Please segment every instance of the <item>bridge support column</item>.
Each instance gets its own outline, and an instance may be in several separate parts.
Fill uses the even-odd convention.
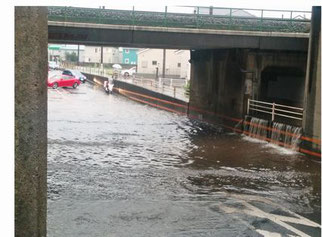
[[[204,116],[210,117],[210,114],[214,114],[213,118],[223,118],[216,116],[222,114],[241,118],[243,113],[244,83],[244,76],[240,68],[240,62],[236,59],[239,57],[243,58],[244,52],[243,50],[229,49],[211,49],[207,50],[196,50],[191,52],[191,72],[190,107],[189,113],[194,114],[193,106],[212,113],[201,113]],[[200,113],[195,111],[195,115],[199,115]]]
[[[47,84],[48,65],[47,60],[48,37],[47,14],[47,7],[15,7],[15,236],[19,237],[30,236],[46,236],[47,191]]]
[[[321,139],[321,6],[317,7],[313,7],[312,12],[311,32],[310,37],[308,55],[305,88],[304,113],[303,124],[304,131],[307,136],[312,137],[317,139]],[[321,146],[313,143],[308,143],[304,146],[318,150],[321,150]]]

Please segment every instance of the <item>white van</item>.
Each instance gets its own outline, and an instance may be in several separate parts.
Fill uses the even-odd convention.
[[[59,64],[54,61],[50,61],[49,60],[48,65],[50,69],[54,69],[55,70],[59,68]]]

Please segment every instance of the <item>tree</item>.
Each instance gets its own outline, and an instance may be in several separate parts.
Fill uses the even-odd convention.
[[[66,52],[65,55],[66,61],[75,62],[77,62],[78,58],[76,53],[74,52],[68,53],[70,52]]]

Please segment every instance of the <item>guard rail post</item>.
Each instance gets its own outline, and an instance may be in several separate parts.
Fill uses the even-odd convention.
[[[232,8],[230,8],[229,19],[229,29],[231,29],[232,23]]]
[[[135,23],[135,17],[134,16],[135,12],[135,8],[133,5],[132,10],[132,24],[134,27]]]
[[[290,30],[292,28],[293,20],[293,11],[291,11],[290,16]]]
[[[164,27],[167,27],[167,6],[165,6],[165,10],[164,21]]]
[[[197,18],[196,25],[197,23],[197,27],[198,29],[200,25],[199,22],[199,7],[197,7]]]
[[[273,103],[272,106],[272,121],[274,121],[275,117],[275,103]]]
[[[263,11],[264,11],[262,8],[261,13],[261,20],[260,27],[260,31],[262,31],[263,25]]]

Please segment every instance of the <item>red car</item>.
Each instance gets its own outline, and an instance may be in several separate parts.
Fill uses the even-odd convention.
[[[49,87],[53,87],[51,88],[55,89],[58,87],[72,87],[75,89],[81,84],[80,80],[72,76],[62,75],[55,75],[55,76],[48,78],[47,85]]]

